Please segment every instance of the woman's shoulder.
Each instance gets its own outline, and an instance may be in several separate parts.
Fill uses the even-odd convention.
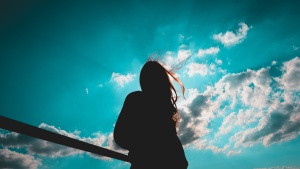
[[[142,98],[142,92],[140,91],[136,91],[129,93],[126,98],[126,100],[141,100]]]
[[[142,92],[140,91],[134,91],[130,93],[126,96],[129,97],[133,98],[134,96],[134,98],[137,97],[142,97]]]
[[[136,91],[129,93],[126,97],[124,104],[123,108],[124,107],[126,109],[136,110],[142,106],[143,104],[142,92],[140,91]]]

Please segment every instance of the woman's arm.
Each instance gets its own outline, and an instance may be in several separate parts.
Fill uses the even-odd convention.
[[[139,92],[133,92],[128,95],[125,100],[122,108],[114,128],[114,139],[117,145],[124,149],[130,150],[134,140],[135,120],[135,116],[137,109],[139,97],[138,98]]]

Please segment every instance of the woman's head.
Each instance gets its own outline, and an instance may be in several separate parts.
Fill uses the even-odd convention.
[[[176,104],[178,97],[177,93],[169,77],[172,77],[181,87],[183,93],[184,95],[184,87],[180,80],[174,76],[174,73],[168,70],[162,66],[163,65],[159,63],[159,61],[148,60],[143,67],[140,74],[140,85],[143,93],[144,93],[149,96],[153,96],[153,99],[162,100],[169,102],[172,107],[175,108],[173,110],[174,115],[177,115],[178,112]],[[175,95],[172,94],[174,93]]]
[[[151,94],[155,95],[155,94],[163,96],[167,96],[170,95],[170,86],[171,84],[168,76],[166,71],[162,65],[156,61],[147,61],[145,65],[143,67],[140,74],[140,84],[141,88],[144,93]]]
[[[170,71],[164,68],[164,66],[157,61],[148,60],[143,67],[140,74],[140,84],[141,88],[144,93],[148,93],[154,95],[158,95],[164,97],[171,97],[172,95],[172,89],[176,95],[177,95],[176,91],[174,87],[169,78],[170,75],[176,82],[178,82],[181,87],[183,92],[184,92],[184,87],[178,78],[175,77],[173,72]]]

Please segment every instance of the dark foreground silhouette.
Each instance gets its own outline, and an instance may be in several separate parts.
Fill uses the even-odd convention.
[[[172,94],[173,86],[168,77],[169,72],[165,69],[156,61],[148,61],[144,66],[141,72],[140,79],[140,83],[142,90],[133,92],[127,95],[123,106],[116,123],[114,131],[114,138],[116,143],[123,148],[129,150],[128,158],[131,163],[131,169],[186,169],[188,165],[182,145],[177,135],[176,128],[176,115],[178,115],[178,111],[176,106],[177,94],[176,95],[176,100]]]
[[[124,161],[129,161],[128,156],[115,152],[111,150],[88,143],[75,139],[50,131],[40,128],[12,119],[5,117],[0,115],[0,128],[11,131],[26,135],[28,136],[58,144],[74,148],[99,155],[108,157]]]

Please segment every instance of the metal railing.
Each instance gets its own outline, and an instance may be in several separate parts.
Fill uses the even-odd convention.
[[[129,162],[128,156],[108,149],[91,144],[78,140],[65,136],[46,130],[21,122],[5,117],[0,115],[0,128],[1,128],[12,131],[29,136],[44,140],[58,144],[70,147],[81,150],[99,155],[108,157],[124,161]]]

